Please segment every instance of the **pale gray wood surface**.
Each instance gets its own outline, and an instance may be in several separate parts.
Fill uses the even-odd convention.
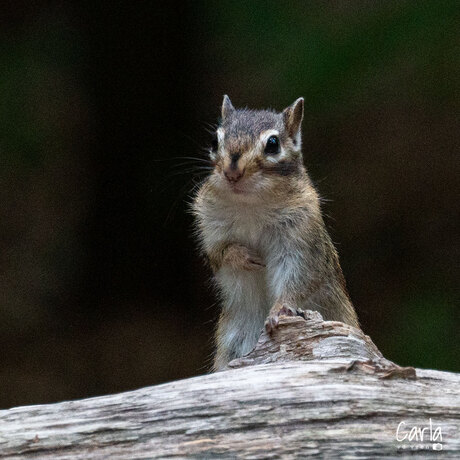
[[[230,363],[231,369],[218,373],[169,383],[120,394],[56,404],[21,407],[0,411],[0,458],[17,459],[39,458],[48,459],[247,458],[303,458],[310,455],[328,458],[366,458],[410,456],[440,458],[460,458],[460,375],[451,373],[416,369],[399,367],[384,359],[370,339],[358,330],[336,322],[324,322],[317,313],[307,313],[307,321],[299,317],[281,319],[279,330],[270,338],[263,333],[256,348],[248,357]],[[414,426],[422,428],[429,426],[430,417],[434,428],[441,427],[443,452],[433,450],[429,430],[425,430],[424,442],[398,442],[395,435],[399,423],[405,422],[402,436]]]

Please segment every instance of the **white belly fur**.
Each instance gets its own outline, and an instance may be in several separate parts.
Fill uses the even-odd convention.
[[[270,284],[267,279],[267,270],[263,269],[259,271],[252,272],[244,270],[237,270],[224,266],[216,273],[215,278],[221,295],[222,307],[227,317],[232,319],[220,330],[222,344],[235,356],[241,356],[251,351],[254,347],[260,334],[273,301],[269,288]],[[263,232],[264,228],[262,216],[247,213],[242,213],[240,209],[233,219],[228,220],[228,213],[219,223],[219,237],[225,236],[225,241],[238,243],[255,250],[264,260],[266,256],[266,244]]]

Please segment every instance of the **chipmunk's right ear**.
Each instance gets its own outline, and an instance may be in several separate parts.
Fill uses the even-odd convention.
[[[221,111],[222,120],[223,119],[224,119],[231,115],[235,110],[228,95],[224,95],[223,100]]]
[[[296,100],[292,105],[283,110],[283,118],[285,126],[289,136],[292,138],[295,138],[299,132],[304,113],[304,99],[301,97]]]

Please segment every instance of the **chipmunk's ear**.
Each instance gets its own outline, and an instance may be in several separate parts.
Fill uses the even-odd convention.
[[[235,110],[228,95],[224,95],[223,100],[221,111],[222,120],[223,119],[224,119],[231,115]]]
[[[296,100],[293,104],[283,110],[283,118],[286,129],[288,134],[291,138],[295,138],[300,130],[301,123],[303,118],[304,110],[304,99],[301,97]]]

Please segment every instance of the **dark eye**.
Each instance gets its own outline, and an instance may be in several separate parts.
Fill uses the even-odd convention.
[[[271,155],[278,154],[280,150],[280,146],[279,139],[277,136],[273,135],[268,138],[265,148],[264,153],[268,155]]]
[[[216,153],[218,149],[218,139],[216,134],[215,134],[211,142],[211,148],[212,152]]]

